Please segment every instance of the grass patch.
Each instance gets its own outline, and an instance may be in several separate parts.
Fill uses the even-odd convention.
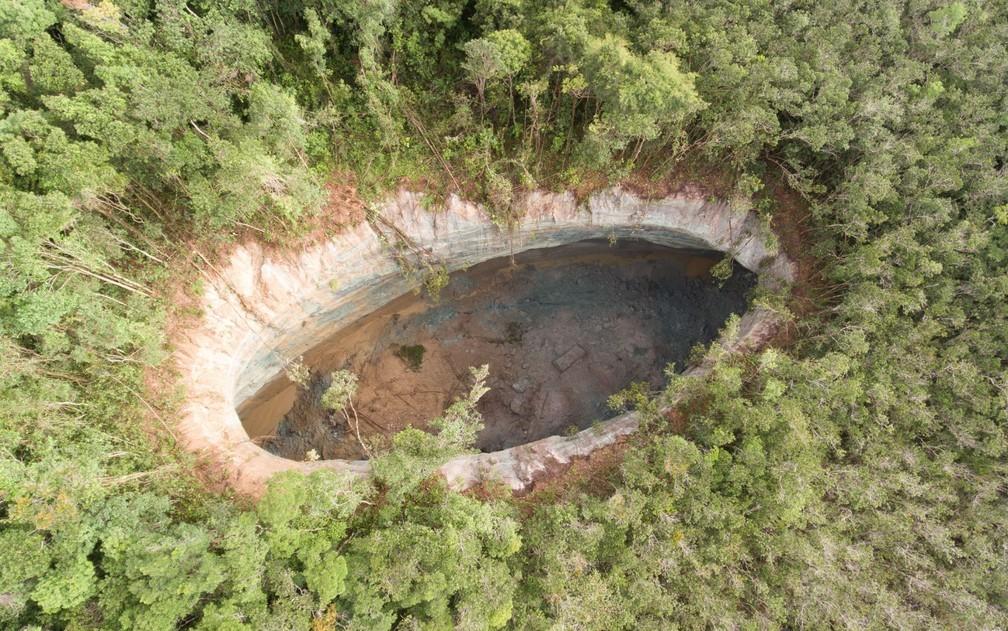
[[[418,371],[422,364],[426,349],[422,344],[401,346],[393,353],[398,357],[413,371]]]

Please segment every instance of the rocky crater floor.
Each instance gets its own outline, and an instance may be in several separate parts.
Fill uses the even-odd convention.
[[[303,357],[312,374],[308,389],[281,378],[244,404],[238,413],[253,439],[274,454],[301,461],[311,449],[323,459],[367,457],[341,414],[325,410],[320,401],[333,370],[348,369],[359,375],[359,388],[354,401],[364,442],[374,444],[410,425],[422,428],[470,385],[469,366],[490,364],[489,391],[479,403],[486,427],[477,439],[480,450],[494,451],[557,434],[567,434],[612,416],[606,402],[610,395],[639,380],[661,388],[669,363],[682,370],[694,345],[710,343],[730,313],[743,314],[757,277],[737,264],[723,285],[712,278],[710,269],[724,257],[720,253],[666,248],[633,239],[613,243],[595,240],[521,253],[515,257],[491,260],[453,274],[437,300],[413,294],[403,296],[320,343]]]

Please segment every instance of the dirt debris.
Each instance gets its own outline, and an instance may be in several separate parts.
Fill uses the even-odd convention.
[[[553,360],[553,365],[562,372],[566,371],[569,368],[576,362],[586,355],[586,351],[580,346],[575,344],[567,351]]]

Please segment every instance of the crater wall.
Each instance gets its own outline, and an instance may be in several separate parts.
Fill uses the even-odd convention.
[[[419,280],[404,276],[387,239],[365,222],[328,240],[295,253],[267,254],[256,244],[239,245],[215,271],[202,296],[202,321],[180,338],[175,356],[187,394],[179,429],[181,441],[222,469],[228,481],[239,493],[260,494],[270,476],[279,471],[327,468],[367,475],[369,462],[337,460],[299,462],[272,455],[251,441],[235,409],[283,371],[286,362],[366,314],[418,286]],[[793,280],[793,264],[767,244],[774,240],[757,217],[689,192],[651,201],[615,187],[592,195],[580,205],[571,193],[530,193],[519,202],[520,224],[507,231],[493,224],[484,208],[452,195],[442,207],[426,207],[422,194],[402,190],[375,209],[390,227],[452,271],[495,258],[534,248],[551,247],[594,238],[636,238],[671,247],[703,248],[731,252],[738,263],[759,275],[761,285],[776,286]],[[491,479],[518,491],[528,486],[540,473],[612,443],[637,429],[638,418],[630,412],[569,437],[554,436],[497,452],[460,456],[440,469],[451,485],[461,489]],[[744,314],[736,338],[720,342],[731,350],[759,346],[775,329],[778,321],[773,313],[757,308]],[[686,373],[699,374],[708,368],[694,365]]]

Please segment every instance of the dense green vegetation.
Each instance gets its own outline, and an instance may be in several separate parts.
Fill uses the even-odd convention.
[[[0,620],[3,628],[397,629],[829,628],[1003,628],[1008,626],[1008,176],[1008,4],[975,0],[772,2],[765,0],[526,0],[338,1],[166,0],[0,0]],[[378,461],[376,482],[352,484],[333,475],[283,476],[256,505],[211,493],[188,474],[195,465],[173,445],[171,383],[152,393],[144,376],[167,356],[164,322],[172,280],[192,273],[179,253],[252,230],[273,241],[296,235],[320,210],[329,173],[352,173],[367,197],[407,179],[439,195],[454,189],[486,201],[504,223],[517,189],[583,187],[641,173],[660,180],[685,163],[719,166],[735,183],[721,194],[780,223],[787,218],[763,183],[780,177],[808,201],[805,250],[818,260],[813,307],[796,321],[794,345],[744,358],[724,358],[705,382],[675,379],[669,390],[686,394],[687,430],[675,435],[647,400],[648,425],[619,466],[583,490],[556,494],[520,511],[508,498],[482,500],[449,492],[429,477],[435,463],[471,440],[480,388],[447,412],[439,436],[406,431]]]

